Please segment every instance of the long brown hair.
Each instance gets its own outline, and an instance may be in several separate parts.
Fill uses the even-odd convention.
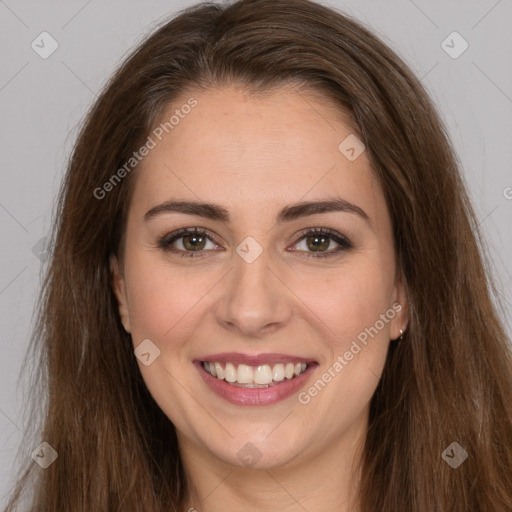
[[[58,201],[52,252],[40,300],[39,319],[30,347],[40,363],[31,398],[43,406],[39,436],[56,450],[59,458],[44,471],[30,460],[5,511],[13,510],[24,490],[33,490],[33,511],[181,511],[188,491],[173,425],[148,393],[135,360],[131,338],[122,328],[112,290],[108,257],[120,250],[136,169],[99,199],[94,195],[141,146],[166,107],[181,94],[194,89],[240,83],[256,94],[290,82],[322,93],[350,115],[383,188],[392,220],[399,267],[406,284],[409,307],[409,326],[403,340],[391,346],[382,378],[371,403],[370,420],[361,468],[360,507],[362,512],[512,511],[512,358],[507,336],[493,301],[495,294],[483,259],[484,249],[448,135],[424,89],[400,58],[357,21],[309,0],[244,0],[224,5],[207,2],[182,11],[151,34],[122,64],[88,113],[71,156]],[[455,441],[468,453],[467,460],[454,470],[441,455]]]

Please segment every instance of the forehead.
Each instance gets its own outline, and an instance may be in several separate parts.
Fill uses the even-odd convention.
[[[298,91],[291,87],[283,87],[263,96],[252,94],[238,85],[183,94],[175,100],[164,113],[150,135],[155,145],[138,165],[133,201],[135,207],[147,210],[157,203],[174,198],[214,199],[217,203],[232,205],[233,210],[261,209],[268,210],[271,206],[338,195],[349,201],[363,201],[370,210],[379,207],[381,193],[365,152],[351,162],[339,149],[340,143],[355,135],[351,120],[329,100],[317,93]]]

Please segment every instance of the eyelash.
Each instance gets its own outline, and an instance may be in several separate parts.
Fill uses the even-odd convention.
[[[310,228],[299,233],[298,237],[293,246],[308,236],[315,235],[323,235],[340,245],[337,249],[326,252],[310,252],[305,255],[300,254],[303,258],[325,258],[334,256],[345,250],[351,249],[353,246],[349,239],[342,235],[334,231],[327,228]],[[184,228],[166,235],[159,239],[158,243],[158,247],[165,251],[171,252],[177,254],[181,257],[187,257],[198,258],[205,257],[204,250],[196,253],[191,251],[184,251],[180,249],[176,249],[170,248],[171,244],[185,235],[196,235],[194,234],[204,235],[217,245],[221,245],[212,234],[202,228],[194,227],[196,228]],[[302,251],[293,251],[299,253]]]

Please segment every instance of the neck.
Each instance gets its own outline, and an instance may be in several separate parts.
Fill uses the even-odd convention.
[[[283,510],[294,512],[358,512],[356,497],[360,476],[358,468],[366,435],[367,419],[366,414],[339,438],[320,443],[322,449],[315,452],[308,450],[307,456],[298,455],[292,460],[282,465],[276,466],[268,465],[263,468],[247,468],[229,464],[216,457],[210,452],[191,442],[182,434],[178,433],[182,458],[188,482],[189,492],[184,510],[192,512],[219,512],[227,510],[243,510],[247,512],[259,512]]]

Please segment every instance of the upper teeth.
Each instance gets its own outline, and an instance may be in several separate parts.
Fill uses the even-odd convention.
[[[307,367],[307,363],[279,363],[272,366],[265,364],[254,367],[243,364],[236,365],[228,362],[224,366],[218,362],[203,362],[203,368],[214,377],[229,383],[246,385],[246,387],[259,387],[256,385],[261,385],[261,387],[266,387],[274,382],[279,382],[285,379],[290,379],[303,373]]]

